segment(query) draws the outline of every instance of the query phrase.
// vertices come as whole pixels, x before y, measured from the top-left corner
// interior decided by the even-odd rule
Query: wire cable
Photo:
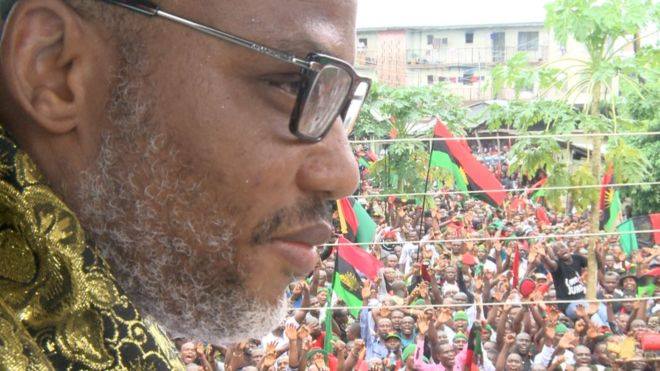
[[[588,299],[562,300],[526,301],[514,302],[490,302],[478,304],[485,306],[493,307],[509,305],[514,306],[530,305],[542,303],[547,305],[562,304],[569,304],[574,302],[589,303],[600,303],[631,302],[651,300],[659,300],[660,296],[652,297],[619,298],[603,299]],[[379,309],[383,308],[394,309],[420,309],[422,310],[432,308],[468,308],[476,303],[454,304],[433,304],[417,305],[413,304],[399,305],[357,306],[333,306],[321,308],[317,307],[288,308],[291,310],[316,311],[321,309],[332,310],[370,309]]]
[[[532,190],[532,189],[528,187],[526,188],[521,188],[482,190],[454,191],[444,191],[421,193],[406,193],[384,194],[354,195],[347,196],[351,198],[370,198],[393,197],[407,197],[430,196],[439,196],[457,194],[472,194],[504,192],[510,193],[515,192]],[[545,187],[538,188],[533,190],[569,190],[583,189],[602,188],[603,184],[595,184],[593,185],[585,185]],[[631,183],[609,184],[605,186],[606,188],[615,187],[624,188],[622,187],[645,186],[653,186],[660,185],[660,181],[653,181],[651,182],[637,182]]]
[[[388,241],[370,242],[338,243],[325,244],[324,246],[340,246],[361,245],[381,245],[412,244],[428,244],[477,241],[501,241],[499,240],[509,241],[533,239],[537,239],[541,238],[545,239],[554,238],[552,239],[565,238],[590,237],[622,235],[635,234],[656,233],[660,232],[660,229],[654,229],[650,230],[623,231],[609,232],[576,233],[572,234],[549,234],[529,236],[488,237],[468,238],[445,239],[406,241]]]
[[[559,134],[536,134],[518,135],[496,136],[490,136],[480,137],[474,136],[462,137],[440,138],[406,138],[384,139],[362,140],[352,140],[348,142],[351,144],[391,143],[406,142],[423,142],[446,141],[493,140],[526,139],[559,138],[590,137],[605,136],[609,137],[622,136],[651,136],[660,135],[660,131],[654,131],[652,132],[628,132],[606,133],[581,133]]]

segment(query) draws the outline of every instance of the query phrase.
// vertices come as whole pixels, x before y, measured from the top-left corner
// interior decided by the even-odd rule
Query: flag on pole
[[[479,367],[483,364],[483,353],[481,337],[481,325],[477,320],[473,325],[469,332],[467,353],[464,361],[463,370],[466,371],[479,371]]]
[[[382,263],[370,254],[359,248],[344,237],[339,237],[338,242],[332,288],[333,292],[340,298],[350,307],[361,307],[363,299],[361,295],[362,284],[361,275],[365,276],[371,280],[375,280],[379,269],[382,268]],[[355,308],[348,311],[356,318],[359,314],[359,309]]]
[[[544,187],[547,180],[547,176],[544,177],[532,185],[526,192],[526,194],[531,201],[538,203],[540,198],[545,196],[546,191]]]
[[[506,196],[506,192],[504,188],[497,178],[491,173],[487,167],[476,159],[469,148],[466,144],[456,140],[435,140],[433,143],[430,165],[433,166],[447,168],[453,175],[456,189],[463,191],[486,191],[483,193],[474,193],[475,197],[497,207],[501,206]],[[437,119],[434,131],[434,138],[450,139],[454,138],[441,120]]]
[[[628,257],[635,251],[640,248],[648,247],[652,247],[656,244],[660,244],[660,232],[646,233],[630,233],[632,232],[644,230],[660,230],[660,213],[653,213],[655,214],[636,216],[625,221],[617,226],[617,231],[622,233],[620,236],[620,244],[623,251]]]
[[[356,199],[346,197],[337,201],[337,208],[340,224],[340,232],[350,241],[360,243],[366,243],[373,242],[376,233],[377,225],[364,208]]]

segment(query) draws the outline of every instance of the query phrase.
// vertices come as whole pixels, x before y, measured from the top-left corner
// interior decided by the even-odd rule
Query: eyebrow
[[[293,54],[298,57],[303,58],[312,53],[319,53],[334,57],[339,58],[336,53],[331,51],[327,46],[320,42],[307,39],[296,41],[289,39],[281,39],[264,43],[263,45],[281,51]]]

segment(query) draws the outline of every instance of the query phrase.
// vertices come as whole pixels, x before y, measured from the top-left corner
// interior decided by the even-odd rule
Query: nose
[[[350,147],[347,136],[344,131],[341,121],[337,119],[325,138],[318,143],[307,145],[309,149],[296,175],[296,181],[301,190],[311,193],[319,194],[328,199],[338,199],[352,194],[357,187],[359,179],[358,165]]]

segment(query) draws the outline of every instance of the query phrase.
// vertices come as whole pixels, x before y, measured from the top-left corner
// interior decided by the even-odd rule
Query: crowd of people
[[[378,225],[374,243],[363,247],[383,265],[375,280],[364,279],[359,290],[363,306],[357,310],[346,306],[331,290],[336,258],[330,252],[307,279],[291,284],[287,293],[291,309],[288,319],[264,338],[247,340],[229,347],[199,343],[189,339],[176,339],[181,358],[190,370],[477,370],[657,370],[660,363],[657,350],[660,334],[660,291],[660,250],[655,246],[625,254],[616,235],[601,235],[596,240],[597,278],[597,301],[586,300],[588,247],[591,239],[582,235],[591,231],[590,214],[545,209],[539,214],[542,202],[530,201],[517,192],[510,192],[504,207],[495,208],[480,200],[441,188],[422,214],[422,205],[401,199],[372,197],[380,192],[371,185],[365,168],[361,167],[364,175],[359,194],[371,196],[358,198]],[[508,189],[533,183],[508,173],[503,154],[495,148],[476,151]],[[326,325],[328,317],[332,334],[328,335]],[[331,346],[323,348],[329,335]]]

